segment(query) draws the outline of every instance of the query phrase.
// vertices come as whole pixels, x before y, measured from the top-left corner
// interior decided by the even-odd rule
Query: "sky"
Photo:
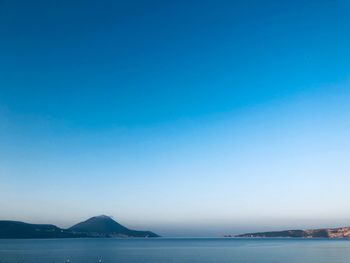
[[[344,0],[306,1],[223,1],[194,0],[164,1],[64,1],[20,1],[0,0],[0,218],[37,223],[51,223],[66,227],[92,216],[103,214],[109,215],[124,225],[138,229],[148,229],[165,236],[216,236],[246,232],[294,228],[332,227],[350,224],[350,160],[350,3]]]

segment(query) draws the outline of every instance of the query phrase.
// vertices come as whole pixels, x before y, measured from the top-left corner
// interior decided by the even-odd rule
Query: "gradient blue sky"
[[[167,236],[208,236],[259,230],[306,227],[350,225],[350,33],[350,3],[344,0],[324,1],[73,1],[19,1],[1,0],[0,8],[0,218],[37,222],[50,222],[65,227],[93,215],[108,214],[129,227],[149,229]]]

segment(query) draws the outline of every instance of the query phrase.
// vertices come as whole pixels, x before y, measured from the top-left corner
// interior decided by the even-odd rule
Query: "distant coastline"
[[[60,228],[51,224],[32,224],[18,221],[0,220],[0,239],[33,239],[56,238],[111,238],[115,237],[120,238],[132,238],[136,237],[141,238],[151,238],[160,237],[160,235],[150,231],[143,231],[130,229],[120,224],[108,216],[102,215],[90,218],[85,221],[78,223],[67,229]],[[327,228],[300,230],[301,229],[293,230],[272,231],[264,232],[254,232],[235,235],[224,235],[223,238],[306,238],[350,239],[350,227],[340,227],[336,228]]]
[[[324,228],[320,229],[298,230],[288,230],[278,231],[262,232],[248,233],[232,236],[231,237],[257,238],[331,238],[335,239],[344,238],[350,238],[350,227],[341,227],[337,228]],[[225,237],[230,237],[229,235]]]

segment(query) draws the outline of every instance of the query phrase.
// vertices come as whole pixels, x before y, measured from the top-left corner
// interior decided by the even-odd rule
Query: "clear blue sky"
[[[0,7],[0,218],[37,222],[46,222],[67,226],[93,215],[108,214],[127,226],[143,229],[147,228],[165,235],[216,235],[266,229],[350,225],[350,161],[350,3],[344,0],[324,1],[51,1],[18,1],[2,0]]]

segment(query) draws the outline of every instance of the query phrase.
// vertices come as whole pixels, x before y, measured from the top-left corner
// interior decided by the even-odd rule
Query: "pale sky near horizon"
[[[51,223],[65,227],[99,214],[110,215],[125,226],[150,230],[166,236],[209,236],[275,229],[350,225],[350,162],[350,16],[350,4],[346,1],[60,1],[0,1],[0,218],[41,223]]]

